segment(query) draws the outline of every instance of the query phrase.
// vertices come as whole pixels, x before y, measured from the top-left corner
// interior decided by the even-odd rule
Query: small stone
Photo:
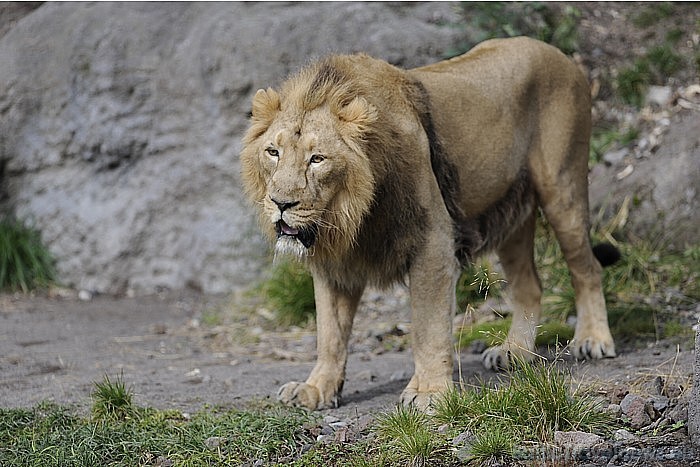
[[[452,441],[452,443],[454,446],[471,444],[475,437],[470,431],[465,431],[456,436]]]
[[[392,382],[396,381],[400,381],[409,379],[409,375],[408,371],[404,370],[398,370],[394,372],[393,372],[391,376],[390,377],[390,381]]]
[[[603,442],[603,438],[596,434],[578,431],[568,431],[570,432],[555,431],[554,436],[554,444],[563,448],[565,452],[569,452],[576,458],[583,450],[588,450],[599,443]]]
[[[603,158],[604,162],[610,165],[616,165],[622,162],[629,153],[629,148],[622,148],[614,151],[610,151],[604,154]]]
[[[614,417],[619,417],[622,411],[620,405],[616,404],[609,404],[603,411],[609,414]]]
[[[205,440],[205,446],[210,450],[215,450],[227,442],[229,440],[225,437],[210,437]]]
[[[78,298],[82,301],[89,301],[92,299],[93,295],[90,291],[84,290],[80,290],[78,294]]]
[[[374,417],[370,414],[366,414],[358,418],[355,423],[354,426],[356,433],[361,433],[368,429],[374,421]]]
[[[683,393],[683,387],[678,384],[673,383],[669,383],[664,387],[663,394],[664,395],[672,399],[677,398]]]
[[[688,401],[682,401],[673,407],[667,410],[664,416],[673,423],[684,423],[688,421]]]
[[[339,443],[352,442],[355,438],[354,434],[346,427],[343,427],[335,431],[333,438],[335,442]]]
[[[651,423],[652,420],[649,414],[650,409],[653,410],[651,407],[647,408],[647,402],[641,397],[637,395],[629,394],[620,402],[622,412],[629,418],[631,426],[636,429],[643,427]]]
[[[619,429],[614,432],[614,436],[613,437],[615,441],[628,442],[636,441],[639,438],[627,430],[623,429]]]
[[[648,104],[652,104],[656,105],[660,107],[665,107],[669,105],[673,97],[673,92],[671,88],[667,86],[652,86],[654,85],[648,87],[647,93],[644,101]]]
[[[668,408],[669,404],[669,398],[665,396],[659,395],[649,397],[649,401],[652,405],[655,411],[659,413],[664,412]]]
[[[159,456],[154,462],[154,466],[159,467],[171,467],[175,464],[174,463],[173,461],[163,456]]]
[[[611,404],[619,404],[629,393],[629,386],[622,384],[624,385],[616,386],[610,391],[610,400]]]
[[[653,380],[646,383],[645,388],[650,395],[654,396],[659,395],[663,395],[662,392],[664,388],[664,379],[660,376],[656,376]]]
[[[348,425],[347,422],[343,421],[336,421],[338,422],[333,422],[328,424],[335,430],[338,430],[343,428],[347,428]]]

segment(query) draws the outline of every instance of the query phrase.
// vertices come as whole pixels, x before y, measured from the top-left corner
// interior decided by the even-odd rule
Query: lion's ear
[[[252,117],[255,122],[268,124],[271,123],[277,113],[280,109],[280,97],[278,93],[269,87],[267,90],[259,89],[254,96],[252,104]]]
[[[262,89],[258,90],[253,98],[252,105],[252,113],[251,124],[243,139],[246,145],[251,143],[268,129],[275,117],[281,108],[281,103],[279,94],[269,87],[267,90]]]
[[[368,131],[373,123],[377,122],[378,116],[377,109],[365,99],[362,97],[356,97],[348,104],[340,109],[337,113],[338,117],[347,131],[347,136],[354,138],[364,136]]]

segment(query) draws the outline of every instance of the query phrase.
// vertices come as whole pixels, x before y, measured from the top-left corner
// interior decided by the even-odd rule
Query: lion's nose
[[[290,208],[295,206],[299,204],[298,200],[294,202],[284,201],[280,201],[275,199],[271,197],[270,199],[277,205],[281,213]]]

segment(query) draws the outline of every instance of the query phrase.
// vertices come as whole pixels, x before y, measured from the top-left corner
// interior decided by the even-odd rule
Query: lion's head
[[[373,125],[377,119],[377,110],[343,73],[343,63],[334,63],[331,58],[304,70],[286,82],[279,93],[273,89],[259,90],[253,98],[251,125],[244,138],[241,156],[243,181],[248,195],[259,206],[263,228],[276,242],[276,250],[302,256],[311,251],[319,257],[339,257],[353,245],[363,218],[372,205],[375,188],[375,173],[367,154],[367,144],[373,137]]]

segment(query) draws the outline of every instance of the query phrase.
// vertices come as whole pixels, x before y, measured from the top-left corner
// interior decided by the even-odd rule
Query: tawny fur
[[[331,56],[304,69],[284,83],[279,92],[272,89],[258,91],[253,100],[251,124],[241,154],[242,176],[248,195],[259,208],[262,228],[274,240],[283,224],[288,235],[306,229],[316,238],[305,257],[314,276],[318,335],[318,362],[306,382],[291,382],[279,389],[281,401],[314,409],[337,405],[344,380],[348,341],[356,307],[367,283],[382,286],[407,279],[411,291],[415,373],[402,395],[402,401],[426,408],[435,394],[444,391],[452,381],[451,318],[455,311],[454,287],[462,265],[484,251],[497,250],[508,279],[514,308],[513,325],[504,345],[486,350],[483,363],[490,368],[506,366],[514,354],[527,358],[534,350],[534,335],[539,317],[541,289],[534,267],[532,245],[536,207],[540,206],[556,233],[573,277],[579,319],[572,349],[576,356],[598,358],[615,354],[600,283],[600,267],[591,250],[588,232],[587,166],[590,131],[590,101],[588,85],[577,67],[555,48],[530,39],[488,40],[463,56],[407,72],[365,55]],[[295,236],[283,236],[280,244],[288,249]]]

